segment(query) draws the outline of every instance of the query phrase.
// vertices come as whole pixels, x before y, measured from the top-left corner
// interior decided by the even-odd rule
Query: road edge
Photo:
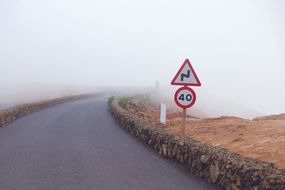
[[[101,95],[99,94],[81,94],[79,95],[75,95],[62,97],[38,102],[29,103],[10,108],[3,110],[0,111],[0,127],[4,126],[4,125],[9,123],[28,114],[47,108],[61,104],[68,102],[73,101],[90,98],[95,97]]]

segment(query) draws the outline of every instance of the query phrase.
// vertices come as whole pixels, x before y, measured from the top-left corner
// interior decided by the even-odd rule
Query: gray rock
[[[210,155],[202,155],[201,158],[201,162],[205,164],[207,164],[210,158]]]
[[[219,165],[217,161],[214,161],[210,166],[210,174],[211,182],[216,183],[217,180],[220,174]]]

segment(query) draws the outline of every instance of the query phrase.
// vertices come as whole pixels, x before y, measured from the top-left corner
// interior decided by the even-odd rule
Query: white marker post
[[[166,124],[166,104],[162,103],[161,102],[160,111],[160,121],[162,124]]]
[[[194,91],[190,88],[187,86],[201,86],[201,85],[200,81],[193,68],[189,60],[190,59],[186,59],[173,79],[171,83],[173,85],[180,85],[185,86],[180,88],[175,92],[174,98],[175,102],[179,107],[183,108],[182,130],[182,134],[185,135],[185,131],[186,109],[189,108],[194,105],[194,104],[196,100],[196,95]]]

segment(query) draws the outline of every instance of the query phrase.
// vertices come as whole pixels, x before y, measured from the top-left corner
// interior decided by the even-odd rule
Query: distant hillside
[[[223,97],[219,97],[215,96],[211,93],[203,89],[195,89],[197,96],[197,100],[194,106],[188,109],[188,114],[196,117],[203,118],[210,118],[224,116],[234,116],[249,119],[251,119],[265,115],[251,107],[247,107],[247,105],[241,104],[230,99]],[[152,94],[151,98],[158,102],[162,102],[166,103],[168,107],[175,107],[179,110],[182,110],[177,107],[175,103],[174,104],[173,96],[177,88],[167,86],[163,86],[157,92]]]
[[[32,84],[30,85],[14,85],[6,86],[2,87],[0,97],[0,109],[5,109],[3,108],[11,107],[11,105],[15,105],[20,104],[32,102],[44,100],[60,97],[70,95],[74,95],[87,93],[98,92],[97,87],[82,86],[60,85],[37,84]]]
[[[285,120],[285,113],[276,115],[271,115],[260,117],[254,118],[255,121],[262,120]]]

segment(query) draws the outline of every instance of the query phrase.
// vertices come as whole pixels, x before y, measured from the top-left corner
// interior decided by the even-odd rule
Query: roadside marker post
[[[161,103],[160,116],[160,123],[165,124],[166,124],[166,104],[165,103]]]
[[[176,104],[183,109],[182,127],[182,131],[183,135],[185,135],[185,131],[186,109],[192,107],[196,101],[196,94],[193,89],[192,89],[187,86],[201,86],[201,83],[196,73],[189,60],[190,59],[186,59],[176,74],[171,82],[171,85],[180,85],[184,86],[180,88],[175,92],[174,99]]]

